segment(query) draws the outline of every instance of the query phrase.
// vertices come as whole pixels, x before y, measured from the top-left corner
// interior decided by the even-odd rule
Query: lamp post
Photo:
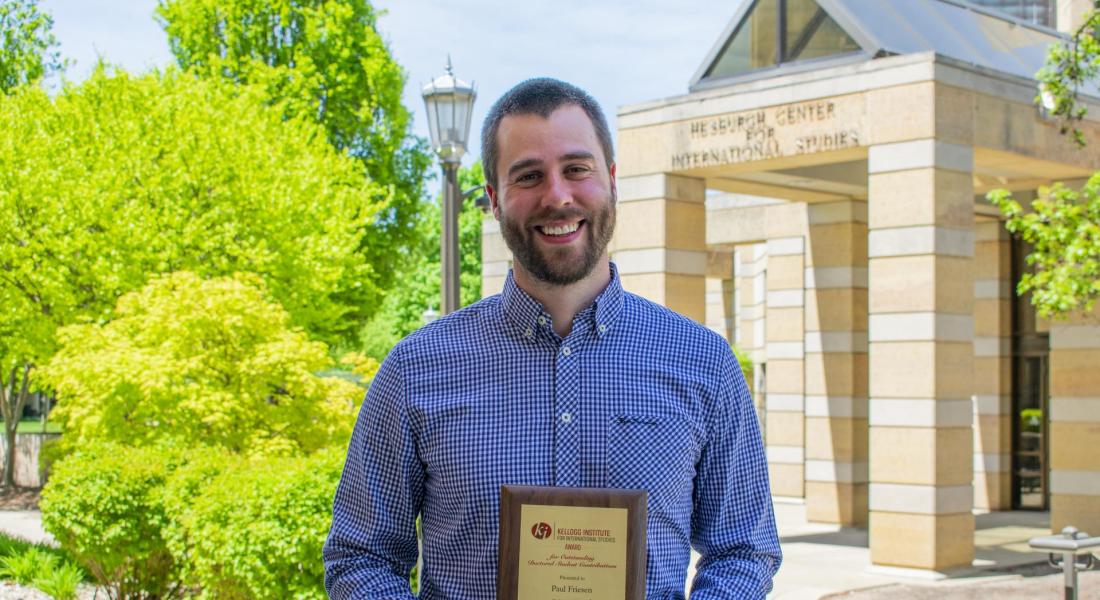
[[[472,85],[456,78],[448,56],[446,73],[425,86],[422,91],[427,111],[432,146],[440,160],[444,174],[441,247],[442,283],[441,290],[441,315],[446,315],[458,309],[460,301],[459,215],[462,199],[457,180],[457,171],[466,148],[476,91]]]

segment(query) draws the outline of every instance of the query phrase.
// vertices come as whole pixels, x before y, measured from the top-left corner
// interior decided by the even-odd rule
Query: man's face
[[[615,166],[608,167],[593,125],[583,109],[575,105],[563,105],[545,119],[535,114],[508,115],[501,122],[497,133],[498,157],[496,182],[488,187],[494,213],[500,222],[504,239],[513,253],[518,267],[534,278],[555,285],[568,285],[585,278],[606,255],[606,249],[614,228],[615,214]]]

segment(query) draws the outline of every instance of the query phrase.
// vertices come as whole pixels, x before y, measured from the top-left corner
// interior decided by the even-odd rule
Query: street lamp
[[[446,73],[425,86],[422,91],[428,117],[432,145],[443,167],[444,181],[441,246],[442,286],[441,314],[446,315],[458,309],[460,301],[459,286],[460,275],[459,234],[459,216],[462,199],[457,180],[457,172],[462,156],[465,152],[476,92],[473,86],[456,78],[448,56]]]

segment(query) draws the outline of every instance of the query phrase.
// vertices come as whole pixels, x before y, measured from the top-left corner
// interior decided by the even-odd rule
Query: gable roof
[[[855,57],[851,53],[815,60],[817,66],[829,59],[837,61],[868,60],[881,56],[929,52],[986,68],[1032,79],[1044,64],[1048,45],[1069,39],[1053,29],[1029,23],[995,11],[956,0],[814,0],[863,50]],[[713,87],[735,81],[750,74],[724,78],[708,78],[707,74],[721,57],[727,45],[758,0],[744,0],[740,8],[691,80],[690,91]],[[768,73],[795,67],[799,63],[786,63],[754,73]]]

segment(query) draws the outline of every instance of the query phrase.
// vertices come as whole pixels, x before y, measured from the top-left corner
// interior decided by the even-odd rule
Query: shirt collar
[[[512,326],[518,328],[521,334],[529,328],[537,327],[539,317],[549,318],[542,304],[530,296],[516,284],[512,270],[510,269],[501,294],[501,306],[505,316]],[[590,318],[594,320],[593,328],[601,337],[609,330],[622,312],[624,300],[624,294],[616,265],[612,261],[610,265],[611,279],[606,288],[596,297],[591,306],[578,313],[578,318]]]

